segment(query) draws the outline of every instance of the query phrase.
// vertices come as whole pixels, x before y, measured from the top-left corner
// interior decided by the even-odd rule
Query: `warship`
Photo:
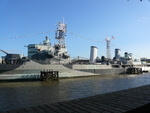
[[[0,65],[0,80],[6,80],[27,79],[40,79],[40,72],[42,71],[46,71],[50,70],[57,71],[59,72],[59,76],[60,78],[67,77],[74,77],[104,75],[111,75],[120,74],[124,72],[124,68],[120,67],[113,67],[112,65],[108,65],[108,63],[102,63],[102,60],[97,59],[97,47],[93,46],[91,46],[90,60],[80,59],[75,59],[71,60],[70,56],[68,53],[65,42],[65,37],[67,32],[66,27],[67,29],[67,25],[63,22],[59,22],[57,28],[55,32],[55,39],[59,41],[58,42],[52,46],[50,42],[50,40],[47,35],[46,38],[43,42],[43,44],[30,44],[27,46],[28,50],[28,57],[23,57],[22,55],[18,54],[12,54],[8,53],[3,50],[0,50],[1,51],[5,53],[6,55],[7,56],[3,57],[2,62]]]

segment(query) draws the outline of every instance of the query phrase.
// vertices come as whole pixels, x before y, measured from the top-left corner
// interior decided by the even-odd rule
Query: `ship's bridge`
[[[28,47],[28,57],[29,59],[35,54],[43,50],[48,50],[48,52],[51,48],[50,39],[49,40],[47,36],[46,35],[46,40],[43,41],[43,44],[30,44],[26,47]]]

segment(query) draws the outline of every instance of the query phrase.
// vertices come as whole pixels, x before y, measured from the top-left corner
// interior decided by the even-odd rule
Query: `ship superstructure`
[[[31,55],[32,56],[37,53],[43,50],[50,50],[52,48],[50,42],[50,38],[49,40],[47,35],[46,38],[47,39],[43,41],[43,44],[30,44],[26,47],[28,47],[28,58],[31,59]]]
[[[40,63],[44,64],[42,63],[55,64],[65,64],[70,62],[70,55],[69,57],[68,52],[65,44],[66,28],[66,24],[59,22],[58,25],[58,27],[55,34],[56,35],[55,38],[56,39],[58,40],[58,43],[54,44],[54,46],[51,45],[50,40],[50,38],[49,40],[47,35],[46,38],[43,42],[43,44],[29,44],[28,47],[28,58],[33,60],[39,63]]]

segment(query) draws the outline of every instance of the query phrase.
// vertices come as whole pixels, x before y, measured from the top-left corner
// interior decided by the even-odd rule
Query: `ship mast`
[[[65,44],[65,38],[67,30],[66,32],[67,25],[64,23],[64,19],[62,23],[60,22],[59,21],[58,25],[55,35],[55,39],[58,39],[58,44],[59,42],[60,47],[65,48],[66,47]]]

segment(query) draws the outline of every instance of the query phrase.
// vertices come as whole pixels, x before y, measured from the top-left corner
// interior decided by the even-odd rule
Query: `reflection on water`
[[[140,86],[150,84],[150,74],[146,73],[148,74],[138,75],[128,75],[108,76],[97,76],[80,78],[60,79],[60,81],[58,82],[53,82],[49,81],[49,82],[34,81],[8,82],[0,82],[0,111],[10,110],[15,109],[39,105],[52,103],[69,100],[74,99],[101,94],[102,94],[119,90],[131,88]]]

